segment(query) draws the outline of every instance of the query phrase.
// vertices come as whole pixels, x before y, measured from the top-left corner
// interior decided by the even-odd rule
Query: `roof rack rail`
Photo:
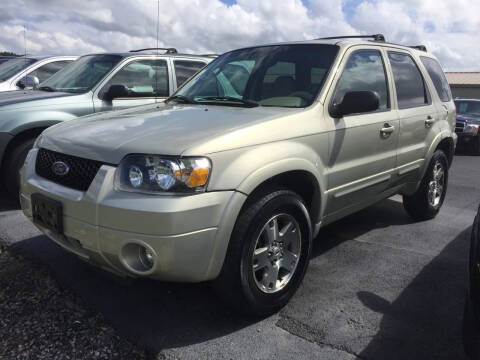
[[[145,48],[141,49],[135,50],[130,50],[130,52],[139,52],[151,50],[163,50],[167,51],[164,53],[169,54],[174,54],[178,53],[177,49],[173,48]]]
[[[358,38],[372,38],[374,42],[375,41],[381,42],[385,42],[385,38],[383,34],[375,34],[371,35],[358,35],[344,36],[324,37],[316,39],[317,40],[330,40],[339,39]]]
[[[212,57],[216,57],[220,56],[219,54],[211,53],[207,54],[202,54],[198,56]]]
[[[408,46],[411,48],[426,52],[427,52],[427,49],[425,45],[417,45],[415,46]]]

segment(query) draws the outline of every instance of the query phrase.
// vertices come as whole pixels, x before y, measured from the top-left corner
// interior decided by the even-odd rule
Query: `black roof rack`
[[[408,46],[411,48],[426,52],[427,52],[427,49],[425,45],[417,45],[415,46]]]
[[[221,55],[217,54],[211,53],[209,54],[200,54],[199,56],[213,57],[217,57]]]
[[[169,54],[174,54],[178,53],[177,49],[173,48],[143,48],[145,49],[131,50],[129,51],[132,52],[139,52],[151,50],[163,50],[167,51],[164,53]]]
[[[344,36],[324,37],[316,39],[317,40],[330,40],[339,39],[358,38],[372,38],[374,42],[375,41],[381,42],[385,42],[385,38],[383,34],[375,34],[371,35],[358,35]]]

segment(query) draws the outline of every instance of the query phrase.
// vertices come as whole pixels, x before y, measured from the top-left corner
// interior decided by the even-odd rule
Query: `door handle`
[[[395,127],[390,125],[387,123],[385,123],[383,128],[380,129],[381,136],[385,138],[389,136],[390,136],[390,134],[394,132],[395,128]]]
[[[431,127],[435,121],[432,116],[429,115],[425,121],[425,126],[427,127]]]

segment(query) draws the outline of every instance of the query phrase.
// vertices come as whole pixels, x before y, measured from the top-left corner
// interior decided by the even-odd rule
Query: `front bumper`
[[[37,225],[47,236],[67,250],[87,261],[118,274],[130,276],[141,276],[170,281],[195,282],[214,279],[220,272],[234,224],[246,196],[241,193],[233,191],[208,192],[189,196],[156,196],[115,191],[113,187],[115,167],[103,165],[98,172],[88,190],[84,192],[68,188],[40,177],[35,172],[35,163],[38,150],[30,151],[21,173],[21,203],[24,214],[32,220],[30,197],[34,193],[39,193],[61,202],[63,206],[63,234],[59,235]],[[153,253],[154,261],[153,267],[147,271],[137,271],[135,267],[129,266],[128,255],[124,250],[134,244],[146,247]]]

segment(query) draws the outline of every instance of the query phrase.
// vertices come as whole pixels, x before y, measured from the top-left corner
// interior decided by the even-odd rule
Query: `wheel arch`
[[[15,147],[17,146],[25,140],[38,137],[48,126],[36,126],[34,127],[25,129],[22,131],[16,132],[6,146],[2,159],[0,159],[0,168],[4,170],[3,168],[5,165],[6,161]]]

